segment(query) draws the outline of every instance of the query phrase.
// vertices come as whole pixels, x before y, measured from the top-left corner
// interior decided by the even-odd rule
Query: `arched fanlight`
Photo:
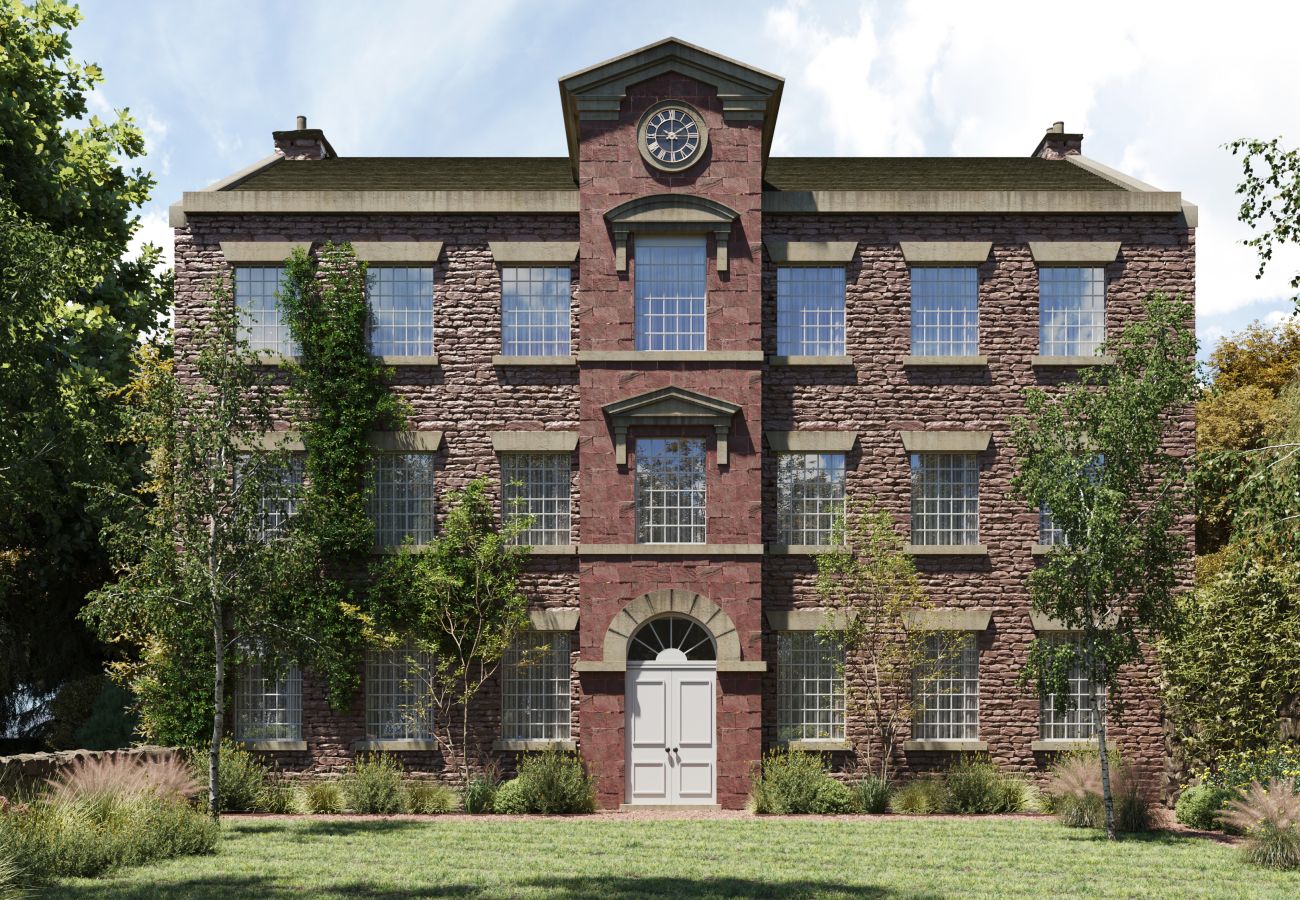
[[[700,624],[691,619],[680,616],[666,616],[645,622],[630,639],[627,657],[629,661],[710,661],[716,659],[716,650],[711,636]]]

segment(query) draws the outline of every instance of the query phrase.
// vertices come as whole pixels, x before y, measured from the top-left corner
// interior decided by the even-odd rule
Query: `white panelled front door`
[[[626,677],[627,801],[631,804],[711,804],[715,801],[716,741],[715,697],[716,693],[716,663],[665,663],[629,663]]]

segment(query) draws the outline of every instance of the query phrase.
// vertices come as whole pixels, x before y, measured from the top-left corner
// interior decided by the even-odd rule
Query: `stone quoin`
[[[370,268],[375,350],[395,367],[392,389],[409,403],[417,453],[383,453],[375,501],[381,542],[437,531],[433,498],[482,474],[536,515],[526,578],[540,663],[507,665],[473,704],[470,759],[513,768],[517,753],[556,742],[579,751],[596,780],[601,805],[681,803],[742,807],[753,767],[767,749],[789,745],[825,752],[836,771],[866,763],[876,739],[843,700],[857,685],[839,683],[833,648],[820,644],[815,554],[845,501],[872,500],[893,514],[937,611],[930,625],[968,633],[967,648],[897,754],[901,772],[941,768],[963,751],[982,750],[1005,769],[1041,773],[1054,754],[1091,734],[1085,721],[1058,717],[1017,681],[1030,641],[1054,627],[1032,615],[1025,580],[1054,536],[1049,516],[1014,499],[1009,425],[1030,386],[1056,386],[1105,361],[1096,345],[1135,317],[1149,291],[1194,297],[1195,206],[1082,156],[1082,138],[1055,122],[1029,156],[1002,158],[784,158],[770,155],[783,79],[672,38],[559,79],[568,154],[551,158],[345,157],[300,116],[295,130],[274,133],[274,155],[175,204],[176,346],[183,373],[193,326],[217,276],[230,279],[255,347],[291,353],[273,305],[280,264],[292,246],[351,241]],[[314,673],[233,673],[231,735],[275,760],[283,771],[340,772],[362,751],[384,749],[428,777],[455,777],[424,723],[402,713],[402,665],[377,653],[365,663],[364,686],[347,710],[333,709]],[[1126,671],[1114,741],[1154,777],[1163,768],[1164,736],[1153,652]],[[1172,425],[1171,442],[1191,452],[1191,410]]]

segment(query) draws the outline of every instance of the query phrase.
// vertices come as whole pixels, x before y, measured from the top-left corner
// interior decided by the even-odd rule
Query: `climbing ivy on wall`
[[[300,351],[289,367],[288,397],[305,447],[305,485],[295,523],[304,563],[292,586],[294,611],[315,642],[304,650],[302,661],[327,678],[332,705],[343,708],[357,690],[363,646],[358,612],[375,530],[366,508],[375,453],[371,431],[400,429],[406,419],[403,402],[387,390],[385,367],[370,351],[364,263],[357,259],[351,245],[326,243],[315,256],[296,249],[288,260],[279,302]]]

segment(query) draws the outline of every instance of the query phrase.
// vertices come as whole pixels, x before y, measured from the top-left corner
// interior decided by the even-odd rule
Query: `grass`
[[[1235,847],[1196,837],[1163,833],[1126,839],[1112,846],[1092,832],[1066,828],[1045,819],[827,818],[633,821],[604,816],[584,818],[316,819],[241,819],[228,821],[218,855],[169,860],[95,880],[67,880],[40,897],[115,899],[180,896],[209,900],[243,897],[425,897],[434,896],[615,898],[654,897],[997,897],[1012,896],[1163,897],[1300,897],[1300,876],[1248,867]]]

